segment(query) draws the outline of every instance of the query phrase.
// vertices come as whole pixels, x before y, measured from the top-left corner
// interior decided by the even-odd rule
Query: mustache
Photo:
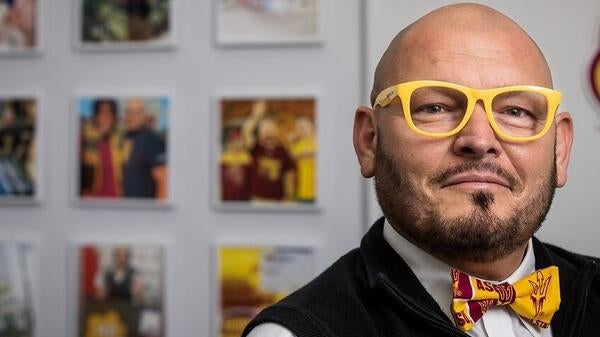
[[[470,162],[465,162],[444,170],[434,176],[431,181],[435,184],[441,184],[452,176],[465,172],[473,171],[482,172],[489,172],[497,175],[507,181],[512,189],[516,187],[520,186],[519,179],[513,175],[496,163],[487,161],[485,162],[474,161]]]

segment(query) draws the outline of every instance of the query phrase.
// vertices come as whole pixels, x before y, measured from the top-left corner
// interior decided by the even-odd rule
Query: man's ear
[[[373,177],[375,166],[375,154],[377,138],[377,131],[375,118],[373,109],[366,106],[359,106],[357,109],[355,114],[353,140],[355,149],[361,168],[361,174],[366,178]]]
[[[558,188],[565,185],[567,180],[567,170],[570,158],[574,134],[573,131],[573,121],[571,115],[567,112],[562,112],[556,115],[556,143],[555,150],[556,158],[557,180],[556,184]]]

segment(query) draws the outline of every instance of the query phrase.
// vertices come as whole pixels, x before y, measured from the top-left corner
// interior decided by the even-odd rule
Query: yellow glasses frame
[[[552,124],[559,105],[561,101],[561,92],[544,87],[526,85],[510,86],[480,90],[448,82],[428,80],[420,80],[402,83],[384,89],[377,97],[374,104],[374,109],[378,106],[387,107],[396,97],[400,98],[405,118],[410,128],[419,135],[439,138],[453,136],[462,130],[469,121],[474,111],[474,107],[479,100],[483,101],[483,105],[489,122],[496,135],[505,140],[513,142],[523,142],[536,140],[544,136],[548,131]],[[439,133],[434,133],[421,130],[416,127],[412,119],[410,111],[410,98],[414,90],[429,86],[453,89],[463,93],[467,99],[467,105],[464,118],[456,128],[447,132]],[[531,136],[513,136],[506,133],[498,126],[493,116],[492,102],[496,96],[510,91],[528,91],[537,93],[543,95],[547,100],[547,117],[545,125],[538,134]]]

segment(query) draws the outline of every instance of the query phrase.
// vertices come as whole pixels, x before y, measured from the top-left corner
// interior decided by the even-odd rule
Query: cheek
[[[394,161],[397,170],[402,170],[412,184],[421,188],[425,194],[431,194],[427,189],[429,179],[440,171],[451,146],[448,141],[438,139],[428,138],[418,135],[413,132],[404,124],[393,120],[386,123],[380,130],[379,144]]]
[[[541,146],[533,144],[528,144],[532,146],[523,147],[507,151],[510,160],[518,175],[525,190],[537,190],[541,186],[546,183],[552,171],[554,163],[554,151],[553,146]]]

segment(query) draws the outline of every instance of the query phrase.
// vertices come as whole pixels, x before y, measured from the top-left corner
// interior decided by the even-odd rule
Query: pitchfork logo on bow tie
[[[537,278],[536,282],[529,280],[529,282],[532,287],[532,292],[530,296],[532,302],[535,308],[535,317],[538,317],[544,314],[543,309],[544,304],[547,294],[549,286],[552,276],[549,276],[546,280],[542,272],[538,271],[536,274]]]

